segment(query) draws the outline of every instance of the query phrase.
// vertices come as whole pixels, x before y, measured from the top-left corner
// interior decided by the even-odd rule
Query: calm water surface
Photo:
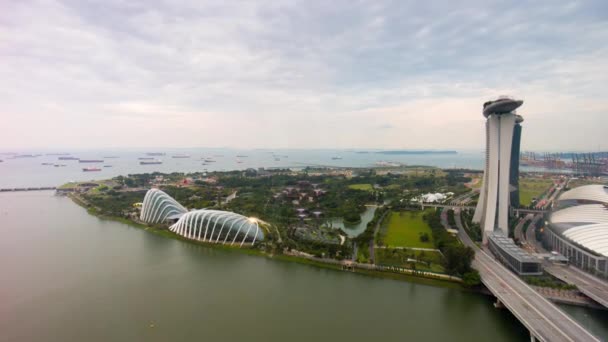
[[[373,341],[379,339],[421,341],[501,341],[528,340],[527,332],[507,311],[494,309],[488,297],[455,290],[362,276],[201,247],[161,237],[115,222],[99,220],[65,198],[54,197],[50,191],[24,193],[0,194],[0,341],[350,341]],[[596,325],[602,326],[601,319],[583,312]]]

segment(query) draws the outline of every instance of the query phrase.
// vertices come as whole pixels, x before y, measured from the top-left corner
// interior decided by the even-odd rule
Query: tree
[[[466,273],[462,276],[464,286],[469,288],[480,285],[481,283],[481,279],[479,274],[477,270],[472,269],[472,270]]]

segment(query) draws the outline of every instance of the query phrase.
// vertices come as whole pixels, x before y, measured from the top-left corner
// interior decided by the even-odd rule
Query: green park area
[[[415,250],[404,248],[395,249],[391,248],[376,248],[375,250],[376,264],[390,266],[395,266],[442,273],[444,272],[443,263],[443,255],[438,251]]]
[[[383,244],[388,247],[403,247],[426,248],[435,248],[433,241],[432,232],[429,226],[423,219],[423,214],[434,209],[428,209],[425,211],[409,211],[391,212],[387,218],[381,233],[382,235],[381,239]]]
[[[363,183],[364,184],[352,184],[348,186],[348,188],[356,190],[371,191],[373,190],[373,188],[371,184],[367,184]]]
[[[520,204],[523,206],[527,206],[531,204],[534,198],[538,199],[542,194],[548,190],[553,183],[552,179],[520,179],[519,187],[520,193]]]

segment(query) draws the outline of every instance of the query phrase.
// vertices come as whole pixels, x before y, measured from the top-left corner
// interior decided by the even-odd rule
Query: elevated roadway
[[[475,209],[475,206],[464,205],[456,204],[441,204],[427,203],[423,203],[420,205],[424,208],[430,207],[435,208],[450,208],[471,209]],[[524,214],[541,214],[547,212],[547,210],[537,209],[524,209],[514,208],[513,211],[517,214],[523,213]]]
[[[557,307],[538,293],[495,259],[487,252],[479,248],[468,236],[462,226],[460,215],[455,215],[455,220],[459,230],[458,235],[464,244],[475,250],[475,257],[471,266],[479,271],[482,283],[489,289],[498,300],[497,304],[506,307],[530,332],[531,340],[550,341],[599,341],[599,340]]]
[[[608,281],[600,279],[573,266],[559,265],[548,262],[544,262],[543,267],[546,272],[568,284],[575,285],[579,291],[607,309],[608,307]],[[533,247],[535,252],[540,253],[549,253],[537,241],[534,233],[535,227],[532,222],[527,230],[526,238],[529,246]]]

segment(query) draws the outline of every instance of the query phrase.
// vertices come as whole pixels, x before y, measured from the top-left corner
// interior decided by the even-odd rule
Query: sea
[[[385,154],[378,150],[353,149],[266,149],[191,148],[187,149],[107,150],[72,150],[0,151],[0,188],[57,186],[67,182],[106,179],[121,175],[157,172],[169,173],[174,172],[195,172],[244,170],[248,168],[281,168],[330,167],[371,167],[385,164],[420,165],[450,168],[482,169],[485,155],[482,150],[459,150],[452,153],[420,153],[409,151],[402,154]],[[142,165],[140,158],[152,158],[162,161],[162,164]],[[78,160],[60,160],[59,157],[73,157],[86,160],[100,160],[101,162],[83,163]],[[84,172],[83,168],[100,168],[100,171]],[[151,157],[148,153],[162,154]],[[205,162],[205,159],[214,161]]]

